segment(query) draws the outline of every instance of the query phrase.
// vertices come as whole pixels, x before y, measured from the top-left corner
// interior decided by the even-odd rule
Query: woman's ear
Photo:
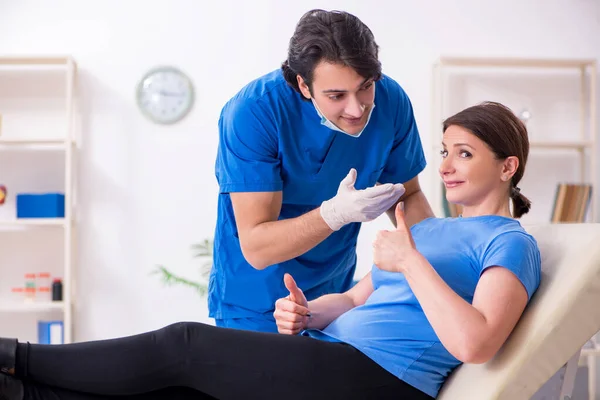
[[[308,99],[311,99],[311,95],[310,90],[304,79],[299,75],[297,75],[297,78],[298,86],[303,96]]]
[[[515,156],[510,156],[505,159],[503,163],[502,174],[502,180],[510,180],[512,177],[516,172],[519,166],[519,159]]]

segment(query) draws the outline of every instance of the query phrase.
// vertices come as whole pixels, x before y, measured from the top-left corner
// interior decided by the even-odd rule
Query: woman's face
[[[354,69],[343,65],[325,62],[321,62],[315,67],[312,84],[312,96],[308,87],[302,78],[298,77],[299,86],[302,93],[306,98],[313,98],[322,114],[339,128],[350,135],[357,134],[362,130],[367,122],[368,116],[374,103],[375,91],[374,79],[361,77]]]
[[[497,159],[495,155],[485,143],[467,130],[459,126],[453,125],[446,129],[443,136],[443,148],[441,152],[442,160],[439,170],[440,175],[445,185],[447,201],[467,207],[475,207],[495,204],[499,201],[508,200],[508,192],[510,180],[514,174],[518,165],[517,157],[509,157],[505,160]]]

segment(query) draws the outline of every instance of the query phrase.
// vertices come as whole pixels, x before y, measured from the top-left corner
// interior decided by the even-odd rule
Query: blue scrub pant
[[[274,319],[256,318],[230,318],[228,319],[215,319],[215,323],[218,327],[235,329],[252,331],[261,332],[278,333],[276,324]]]

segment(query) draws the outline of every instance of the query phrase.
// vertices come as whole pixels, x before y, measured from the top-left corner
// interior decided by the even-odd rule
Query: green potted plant
[[[169,286],[176,285],[181,285],[189,287],[197,291],[200,296],[204,296],[206,294],[208,287],[205,282],[190,280],[172,273],[168,268],[162,265],[158,265],[150,274],[154,274],[159,275],[164,284]],[[204,239],[202,242],[192,245],[193,257],[202,259],[204,261],[200,266],[200,275],[203,280],[207,281],[212,267],[213,249],[213,243],[212,239]]]

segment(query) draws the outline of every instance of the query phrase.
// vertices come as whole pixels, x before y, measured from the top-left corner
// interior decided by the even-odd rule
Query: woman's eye
[[[460,155],[462,158],[466,158],[471,157],[471,153],[467,151],[462,151],[461,150]]]
[[[448,153],[447,150],[441,150],[440,153],[441,156],[445,158],[446,157]]]

